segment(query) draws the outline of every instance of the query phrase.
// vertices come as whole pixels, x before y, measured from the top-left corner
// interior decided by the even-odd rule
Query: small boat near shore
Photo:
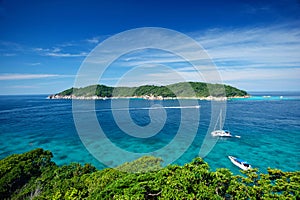
[[[252,168],[250,164],[245,161],[238,158],[232,156],[228,156],[228,157],[232,163],[238,167],[243,170],[248,170]]]

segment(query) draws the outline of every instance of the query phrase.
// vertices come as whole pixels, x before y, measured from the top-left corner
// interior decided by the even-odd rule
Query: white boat
[[[221,111],[219,118],[219,130],[215,130],[211,132],[211,135],[215,137],[232,137],[231,133],[227,130],[223,130],[221,129],[222,121],[221,122],[222,117],[222,113]]]
[[[231,133],[229,131],[225,130],[216,130],[212,132],[211,131],[211,135],[217,137],[215,136],[222,137],[232,137]]]
[[[238,167],[243,170],[250,170],[248,169],[252,168],[250,164],[245,161],[242,160],[238,158],[232,156],[228,156],[228,157],[232,163]]]

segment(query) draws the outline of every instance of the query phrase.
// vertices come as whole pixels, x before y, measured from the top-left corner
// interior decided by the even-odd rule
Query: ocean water
[[[161,156],[166,162],[170,158],[172,163],[182,165],[191,161],[194,157],[198,156],[203,142],[208,130],[211,117],[211,101],[197,101],[201,108],[190,106],[180,107],[178,100],[153,101],[138,99],[129,100],[129,110],[125,107],[126,100],[119,99],[115,100],[82,100],[77,102],[81,109],[72,111],[72,100],[52,100],[46,99],[47,95],[28,95],[26,96],[0,96],[0,159],[15,153],[22,153],[40,147],[52,151],[54,155],[53,159],[58,165],[68,164],[72,162],[91,163],[99,169],[118,165],[136,158],[139,154]],[[252,93],[253,97],[246,99],[236,99],[227,101],[224,128],[230,130],[232,134],[241,136],[241,138],[235,138],[219,139],[204,159],[210,166],[212,170],[222,167],[228,168],[235,173],[240,173],[238,168],[231,163],[226,156],[231,155],[244,159],[264,173],[268,167],[278,168],[284,171],[293,171],[300,170],[300,94],[283,92],[277,93],[265,93]],[[126,117],[126,112],[136,126],[130,126]],[[100,127],[105,136],[98,134],[94,127]],[[193,116],[198,108],[200,120]],[[78,133],[78,122],[84,125]],[[91,122],[90,116],[95,116],[96,121]],[[76,116],[80,116],[81,122],[76,121]],[[135,137],[140,134],[146,134],[141,137]],[[112,108],[112,103],[117,106]]]

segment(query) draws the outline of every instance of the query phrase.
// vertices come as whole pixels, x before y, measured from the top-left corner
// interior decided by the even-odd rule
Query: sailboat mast
[[[221,129],[222,127],[221,128],[222,124],[221,126],[222,123],[222,110],[221,110],[219,118],[220,118],[219,123],[220,121],[219,125],[219,127],[220,125],[219,130],[223,130]]]

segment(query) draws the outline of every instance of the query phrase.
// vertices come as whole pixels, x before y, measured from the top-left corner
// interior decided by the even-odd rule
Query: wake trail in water
[[[200,107],[199,105],[196,105],[192,106],[174,106],[154,107],[149,107],[133,108],[121,108],[105,109],[88,110],[84,110],[72,111],[75,112],[100,112],[117,111],[122,111],[139,110],[150,110],[167,109],[199,109]]]
[[[25,107],[21,108],[15,108],[3,110],[0,110],[0,113],[6,113],[15,112],[19,112],[29,110],[31,110],[45,108],[61,107],[63,107],[69,104],[60,104],[62,105],[58,105],[52,106],[54,105],[38,106]]]

